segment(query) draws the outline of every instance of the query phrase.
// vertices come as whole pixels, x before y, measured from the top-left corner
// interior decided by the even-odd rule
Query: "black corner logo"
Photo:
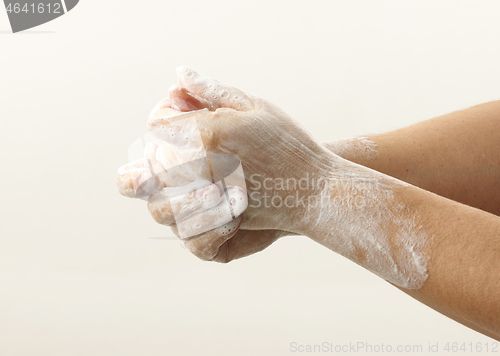
[[[53,20],[65,14],[74,8],[80,0],[60,0],[56,1],[52,0],[33,0],[29,1],[17,0],[4,0],[5,7],[8,15],[12,30],[14,33],[38,26],[45,23]]]

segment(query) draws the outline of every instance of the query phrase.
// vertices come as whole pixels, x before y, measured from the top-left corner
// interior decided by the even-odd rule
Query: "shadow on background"
[[[15,33],[14,33],[11,31],[0,31],[0,34],[36,34],[50,34],[57,33],[54,31],[26,31]]]

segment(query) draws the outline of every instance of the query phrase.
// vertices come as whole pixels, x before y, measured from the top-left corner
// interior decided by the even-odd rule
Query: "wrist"
[[[301,235],[309,236],[317,231],[322,225],[326,216],[334,217],[332,216],[339,212],[331,208],[345,200],[345,195],[342,189],[342,181],[339,179],[343,174],[346,165],[351,163],[329,152],[323,156],[324,159],[300,177],[288,180],[290,190],[288,190],[280,215],[283,217],[280,221],[280,229],[286,230]]]
[[[368,162],[378,157],[379,153],[377,144],[368,137],[351,137],[338,139],[332,141],[322,142],[323,146],[330,151],[339,156],[350,161],[366,166]]]

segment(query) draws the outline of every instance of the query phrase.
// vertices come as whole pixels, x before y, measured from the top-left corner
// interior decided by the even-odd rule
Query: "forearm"
[[[459,322],[496,339],[500,339],[500,260],[498,256],[500,249],[500,218],[486,212],[449,200],[416,187],[399,183],[390,177],[353,164],[346,166],[350,176],[356,177],[348,188],[343,182],[325,190],[325,195],[329,194],[331,201],[323,200],[321,205],[308,218],[309,223],[301,233],[361,265],[396,285],[416,299]],[[345,196],[347,192],[348,199],[335,199],[338,194]],[[340,179],[332,175],[333,180]]]
[[[500,143],[500,100],[456,112],[389,133],[361,138],[338,140],[324,144],[331,151],[348,160],[417,186],[396,189],[391,202],[386,202],[396,219],[414,220],[414,226],[421,226],[427,242],[421,252],[427,256],[427,269],[428,277],[421,288],[412,290],[399,287],[405,292],[431,307],[465,325],[492,337],[500,339],[500,284],[497,277],[500,273],[498,254],[500,250],[500,218],[471,207],[475,207],[500,216],[500,151],[498,147]],[[385,235],[393,249],[404,237],[395,225],[387,222],[378,226],[385,226]],[[326,232],[316,229],[312,234],[312,238],[330,248],[339,243]],[[368,210],[356,214],[365,215],[364,221],[370,221],[370,214]],[[406,207],[397,212],[393,208],[398,205]],[[379,200],[373,200],[373,205],[385,199],[382,195]],[[357,255],[370,254],[369,250]],[[351,258],[363,266],[362,261]],[[402,251],[395,249],[396,255]],[[442,197],[429,193],[434,192]],[[450,200],[469,205],[463,205]]]
[[[325,146],[341,157],[381,172],[442,196],[495,214],[500,215],[500,133],[500,101],[495,101],[446,115],[389,133],[371,136],[365,139],[342,140],[325,143]]]
[[[430,238],[426,250],[429,257],[428,264],[429,278],[421,289],[405,292],[436,310],[469,327],[500,341],[500,282],[498,278],[500,274],[500,218],[485,212],[412,187],[400,197],[402,202],[412,207],[413,213]]]

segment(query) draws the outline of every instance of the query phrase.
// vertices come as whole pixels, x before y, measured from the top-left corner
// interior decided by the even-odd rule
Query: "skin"
[[[500,216],[500,152],[499,148],[500,130],[500,101],[494,101],[425,121],[409,127],[386,133],[368,137],[377,144],[378,156],[370,159],[345,153],[344,158],[389,175],[429,191],[467,205],[495,214]]]
[[[454,113],[387,134],[369,137],[378,145],[378,157],[368,160],[361,156],[349,157],[349,151],[344,151],[344,159],[327,150],[329,144],[320,144],[293,125],[281,125],[281,117],[271,122],[278,135],[271,140],[285,149],[287,140],[279,142],[280,137],[299,138],[306,148],[296,153],[311,152],[302,162],[288,165],[286,156],[282,167],[275,162],[273,167],[285,176],[299,177],[306,168],[319,175],[334,172],[340,169],[355,170],[390,186],[394,181],[393,177],[414,185],[393,190],[393,197],[389,202],[381,191],[375,199],[386,202],[388,211],[398,206],[406,207],[398,218],[413,219],[430,237],[424,251],[428,258],[428,278],[420,289],[412,290],[398,287],[406,293],[434,309],[467,326],[500,341],[500,258],[500,221],[499,214],[500,188],[494,183],[500,181],[500,154],[498,149],[500,122],[500,102],[492,102]],[[264,213],[250,208],[233,222],[239,227],[235,233],[225,236],[215,229],[185,241],[188,249],[202,259],[226,262],[252,254],[265,248],[282,236],[293,234],[304,235],[335,251],[337,242],[343,237],[334,233],[345,231],[352,211],[340,211],[341,220],[334,214],[325,215],[324,206],[306,210],[292,210],[269,209]],[[203,95],[203,91],[180,78],[183,88],[172,88],[164,108],[180,112],[208,109],[198,121],[203,133],[203,141],[210,150],[221,148],[240,156],[245,172],[265,172],[268,163],[263,158],[255,159],[255,147],[260,147],[254,136],[259,136],[258,110],[249,104],[244,107],[219,102]],[[176,229],[173,218],[167,213],[169,205],[150,201],[148,207],[155,220]],[[396,255],[400,232],[397,224],[384,224],[384,231]],[[333,196],[347,196],[354,193],[338,188],[321,192]],[[250,137],[244,136],[248,119],[258,134]],[[365,251],[360,250],[351,259],[363,266]],[[150,127],[168,123],[157,118],[149,122]],[[371,214],[368,209],[359,209],[354,214]],[[322,215],[321,223],[314,219]],[[305,195],[316,193],[306,190]]]
[[[422,219],[437,232],[429,249],[430,257],[429,272],[430,276],[422,289],[415,291],[402,290],[434,309],[469,327],[498,340],[500,336],[500,284],[497,277],[500,271],[500,218],[500,151],[497,146],[500,141],[500,101],[494,101],[452,113],[392,132],[368,137],[378,145],[378,156],[370,159],[344,152],[345,158],[389,175],[454,201],[418,192],[410,201],[414,204],[423,204],[421,211],[425,212]]]

